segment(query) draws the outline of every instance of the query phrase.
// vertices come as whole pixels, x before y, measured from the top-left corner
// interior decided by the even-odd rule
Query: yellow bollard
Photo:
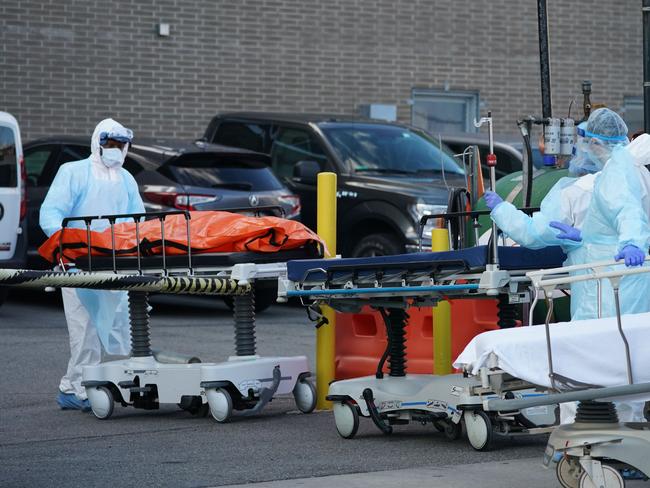
[[[449,374],[452,372],[451,343],[451,307],[449,302],[444,301],[433,307],[432,311],[433,325],[433,352],[434,356],[433,373],[439,375]],[[444,229],[432,229],[432,251],[436,252],[449,250],[448,230]]]
[[[316,371],[317,409],[332,409],[331,402],[325,400],[330,384],[335,378],[335,312],[331,307],[322,306],[322,312],[329,322],[316,330]],[[337,178],[335,173],[324,172],[318,174],[317,187],[317,233],[325,242],[331,257],[336,257],[336,231],[337,203],[336,198]]]

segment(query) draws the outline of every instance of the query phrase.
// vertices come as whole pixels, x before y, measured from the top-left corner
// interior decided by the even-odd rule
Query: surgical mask
[[[108,168],[112,168],[117,167],[122,165],[124,161],[124,155],[122,150],[118,148],[102,148],[101,159],[104,165]]]

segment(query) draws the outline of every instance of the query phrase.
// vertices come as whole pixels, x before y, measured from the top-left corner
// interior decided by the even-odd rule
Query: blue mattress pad
[[[288,279],[295,282],[327,281],[342,276],[366,274],[414,273],[432,274],[454,272],[476,272],[483,271],[489,262],[489,246],[478,246],[471,248],[441,252],[426,252],[358,258],[320,259],[310,259],[292,260],[287,262]],[[559,245],[536,250],[520,247],[498,247],[500,269],[513,271],[543,269],[561,267],[566,257]]]

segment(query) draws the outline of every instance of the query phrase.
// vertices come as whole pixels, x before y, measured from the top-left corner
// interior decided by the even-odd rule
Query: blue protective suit
[[[504,201],[492,210],[491,217],[504,234],[522,246],[533,249],[538,249],[550,246],[561,246],[567,255],[567,259],[564,264],[568,266],[584,262],[584,250],[579,242],[557,238],[557,231],[548,226],[551,221],[560,221],[578,228],[582,228],[591,197],[595,175],[590,174],[579,178],[566,177],[559,180],[551,189],[541,203],[539,211],[530,216],[519,210],[512,204]],[[574,293],[581,293],[580,288],[584,287],[584,283],[575,283],[572,287],[572,298]],[[572,316],[577,308],[578,301],[571,299],[571,310]]]
[[[91,154],[89,158],[64,164],[59,169],[40,210],[40,226],[48,237],[61,228],[62,219],[69,217],[144,212],[144,206],[135,180],[131,174],[120,166],[109,169],[102,161],[99,140],[100,134],[125,129],[112,119],[105,119],[96,127],[91,140]],[[108,354],[128,354],[130,349],[127,293],[120,291],[103,291],[80,289],[64,289],[62,293],[70,337],[71,357],[66,375],[61,381],[60,390],[64,393],[74,393],[81,399],[86,398],[85,389],[80,386],[82,366],[99,362],[101,352],[99,340]],[[100,231],[109,226],[108,221],[93,221],[92,230]],[[70,227],[85,227],[84,222],[70,223]]]
[[[632,155],[633,147],[616,147],[603,170],[596,179],[591,204],[582,227],[584,254],[584,262],[590,262],[612,260],[615,255],[627,245],[635,245],[647,254],[650,243],[650,228],[648,216],[650,209],[650,173],[643,165],[644,161]],[[636,276],[629,276],[622,279],[620,289],[621,314],[650,312],[650,273]],[[579,295],[574,297],[580,304],[574,319],[598,318],[597,291],[596,282],[588,282],[588,286]],[[608,280],[602,280],[602,317],[614,316],[616,312],[612,287]]]

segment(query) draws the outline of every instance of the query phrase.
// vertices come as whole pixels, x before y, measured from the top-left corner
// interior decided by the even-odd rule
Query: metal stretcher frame
[[[551,344],[552,340],[549,326],[552,313],[552,293],[555,289],[568,286],[573,283],[595,280],[599,282],[606,279],[610,280],[614,293],[618,331],[625,348],[628,385],[577,389],[571,391],[551,394],[536,398],[522,399],[489,399],[484,401],[484,409],[489,410],[500,410],[519,409],[552,404],[560,402],[581,401],[608,398],[646,393],[650,393],[650,383],[634,383],[629,346],[622,324],[619,296],[619,288],[621,279],[625,277],[642,274],[650,272],[650,267],[641,267],[612,270],[602,270],[614,266],[621,266],[621,262],[611,261],[603,261],[580,265],[568,266],[563,268],[533,271],[526,273],[536,291],[536,299],[533,304],[537,303],[537,295],[542,291],[549,306],[545,324],[546,350],[549,369],[549,378],[553,391],[560,392],[557,383],[558,378],[553,368]],[[586,273],[577,276],[570,273],[581,271]],[[645,259],[650,262],[650,257]],[[600,292],[598,298],[600,303]]]
[[[290,261],[287,265],[287,278],[280,282],[279,297],[297,297],[316,301],[353,300],[371,301],[375,299],[398,298],[475,298],[483,295],[492,296],[506,292],[514,304],[529,301],[527,288],[530,280],[526,275],[526,264],[531,262],[543,267],[556,267],[564,261],[565,256],[559,248],[540,250],[510,247],[499,247],[499,253],[502,257],[502,269],[490,264],[489,245],[454,251],[422,253],[368,258],[351,258],[322,260]]]

